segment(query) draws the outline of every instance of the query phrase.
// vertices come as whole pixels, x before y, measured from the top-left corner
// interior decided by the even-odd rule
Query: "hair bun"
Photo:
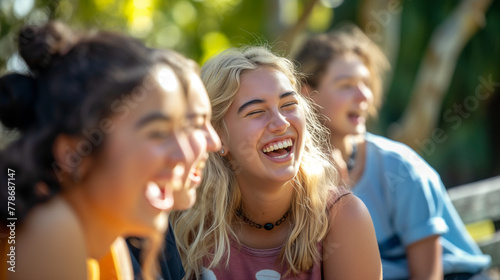
[[[33,72],[37,72],[47,67],[50,63],[54,55],[64,55],[72,47],[74,39],[73,32],[64,24],[57,21],[52,21],[43,26],[35,26],[31,25],[23,27],[20,32],[18,41],[20,54]]]
[[[9,74],[0,78],[0,119],[4,126],[10,129],[16,128],[24,131],[35,122],[35,108],[34,108],[36,96],[36,82],[34,78],[19,74]]]

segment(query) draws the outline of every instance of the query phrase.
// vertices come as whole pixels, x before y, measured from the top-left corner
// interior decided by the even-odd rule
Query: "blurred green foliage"
[[[0,72],[18,70],[23,67],[16,58],[15,34],[23,24],[41,24],[50,19],[59,19],[81,29],[95,28],[125,32],[144,41],[149,46],[159,48],[172,48],[201,63],[217,52],[229,47],[251,44],[267,44],[272,46],[281,44],[283,32],[298,19],[307,0],[95,0],[0,0]],[[496,113],[499,108],[499,85],[494,86],[487,99],[478,101],[478,106],[465,117],[460,117],[460,124],[445,117],[446,112],[453,109],[455,104],[461,104],[470,100],[481,83],[479,77],[500,83],[500,37],[497,32],[500,25],[500,1],[493,1],[486,15],[486,27],[478,32],[467,44],[460,57],[449,89],[443,103],[439,127],[443,129],[448,137],[444,143],[434,143],[434,149],[424,148],[418,151],[440,172],[446,185],[452,186],[500,174],[500,138],[499,134],[500,120]],[[432,1],[403,0],[400,45],[397,62],[393,67],[394,73],[378,122],[368,129],[385,136],[391,124],[399,119],[407,105],[421,59],[434,29],[447,18],[458,3],[454,0]],[[361,0],[321,0],[315,8],[307,24],[307,34],[325,32],[341,22],[350,21],[360,25],[359,12]]]

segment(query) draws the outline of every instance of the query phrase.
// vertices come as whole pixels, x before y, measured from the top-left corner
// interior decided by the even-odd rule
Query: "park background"
[[[368,130],[403,142],[412,147],[440,173],[447,188],[500,175],[500,0],[452,0],[430,1],[406,0],[157,0],[0,0],[0,74],[26,70],[16,51],[16,34],[23,24],[42,24],[52,19],[58,19],[77,29],[93,28],[125,32],[143,41],[149,46],[159,48],[172,48],[202,64],[208,58],[223,49],[251,44],[267,45],[283,55],[292,55],[307,36],[328,31],[336,26],[349,22],[356,24],[381,46],[392,64],[391,73],[387,76],[384,103],[377,121],[369,124]],[[17,134],[1,128],[0,149]]]

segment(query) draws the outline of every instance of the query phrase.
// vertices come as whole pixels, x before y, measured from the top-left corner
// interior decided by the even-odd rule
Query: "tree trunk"
[[[282,29],[280,33],[283,34],[280,39],[280,43],[274,47],[278,51],[284,52],[284,54],[289,55],[291,50],[293,46],[296,42],[296,39],[304,29],[312,13],[314,8],[319,2],[319,0],[309,0],[304,3],[303,11],[298,19],[294,24],[286,28]]]
[[[409,104],[402,117],[398,123],[393,125],[389,131],[389,137],[406,144],[413,148],[424,139],[430,137],[437,124],[443,98],[449,86],[459,55],[465,45],[481,26],[485,26],[485,12],[491,4],[491,0],[463,0],[453,12],[450,17],[437,28],[431,38],[429,46],[417,75],[416,81]]]
[[[359,19],[360,27],[368,37],[378,45],[387,58],[392,68],[396,65],[396,60],[399,52],[400,44],[400,38],[402,6],[400,0],[362,0],[359,11]],[[384,91],[388,88],[391,83],[393,71],[391,69],[384,78]]]

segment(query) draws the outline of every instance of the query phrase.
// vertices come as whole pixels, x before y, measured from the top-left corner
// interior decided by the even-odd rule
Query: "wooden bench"
[[[484,180],[448,189],[448,193],[456,209],[463,221],[481,249],[483,253],[490,255],[492,259],[491,267],[495,268],[500,268],[500,175]]]

